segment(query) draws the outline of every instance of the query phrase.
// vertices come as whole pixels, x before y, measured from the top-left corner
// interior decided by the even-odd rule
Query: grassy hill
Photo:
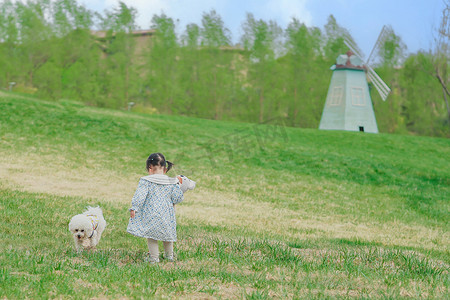
[[[105,297],[110,298],[129,297],[232,298],[303,297],[312,298],[335,297],[423,297],[436,298],[449,297],[450,140],[426,137],[309,130],[285,127],[280,120],[268,120],[263,124],[232,123],[161,115],[148,115],[87,107],[71,101],[47,102],[25,96],[0,92],[0,225],[1,247],[0,297],[13,298]],[[184,202],[177,207],[179,241],[174,245],[179,261],[152,266],[145,264],[146,241],[125,233],[130,202],[140,176],[145,175],[145,160],[151,152],[161,152],[177,165],[170,175],[183,174],[197,181],[196,190],[186,193]],[[97,252],[78,254],[73,250],[68,224],[71,216],[81,212],[86,205],[99,205],[103,208],[108,225]]]

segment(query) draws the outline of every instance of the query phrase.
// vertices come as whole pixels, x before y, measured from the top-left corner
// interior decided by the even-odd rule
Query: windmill
[[[387,33],[386,27],[384,26],[366,62],[364,63],[363,56],[359,53],[358,48],[348,36],[343,41],[350,50],[345,54],[340,55],[336,60],[336,64],[331,67],[333,72],[320,124],[318,129],[329,130],[364,131],[378,134],[378,129],[369,90],[368,79],[379,93],[383,101],[385,101],[391,90],[371,67],[370,62],[375,49],[377,49]]]

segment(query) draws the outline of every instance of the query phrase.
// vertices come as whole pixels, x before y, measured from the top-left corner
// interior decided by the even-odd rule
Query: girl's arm
[[[174,185],[173,191],[171,196],[171,200],[174,206],[179,203],[183,201],[184,198],[183,193],[179,186],[180,185]]]
[[[147,196],[148,192],[148,188],[146,182],[146,180],[142,179],[140,179],[138,186],[132,199],[132,205],[130,209],[130,217],[134,219],[135,213],[135,212],[139,210],[142,206]]]

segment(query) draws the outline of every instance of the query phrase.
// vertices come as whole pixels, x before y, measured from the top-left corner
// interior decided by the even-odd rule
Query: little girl
[[[127,228],[127,232],[139,237],[147,238],[149,253],[149,257],[145,260],[151,263],[155,263],[159,262],[159,258],[158,241],[163,241],[165,255],[163,257],[169,261],[173,261],[173,242],[177,241],[176,228],[176,222],[174,205],[183,201],[183,192],[179,185],[181,179],[168,177],[165,173],[169,171],[173,164],[165,159],[164,155],[160,153],[153,153],[148,158],[146,162],[146,167],[149,175],[141,178],[136,191],[132,199],[132,205],[130,209],[130,220]]]

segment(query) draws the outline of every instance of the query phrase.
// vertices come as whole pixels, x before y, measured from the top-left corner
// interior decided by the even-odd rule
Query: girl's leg
[[[150,238],[147,239],[147,240],[150,258],[150,262],[159,262],[159,256],[158,241]]]
[[[169,242],[165,241],[163,242],[165,254],[165,258],[169,260],[173,260],[173,242]]]

